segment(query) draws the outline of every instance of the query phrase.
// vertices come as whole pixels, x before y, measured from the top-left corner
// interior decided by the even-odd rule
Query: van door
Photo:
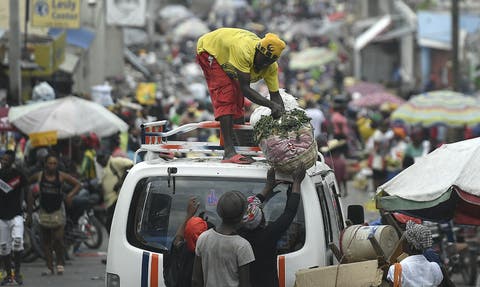
[[[325,239],[325,251],[327,255],[327,265],[333,265],[336,261],[329,247],[329,243],[334,243],[337,247],[341,247],[339,245],[340,232],[344,227],[340,204],[336,195],[336,190],[334,182],[329,185],[326,180],[316,183],[316,192],[318,197],[324,226],[323,227]]]

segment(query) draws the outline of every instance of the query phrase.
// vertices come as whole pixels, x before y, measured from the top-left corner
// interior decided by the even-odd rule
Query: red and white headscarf
[[[262,203],[258,197],[254,196],[251,196],[247,198],[247,200],[248,204],[247,209],[243,218],[243,225],[246,229],[251,230],[257,228],[260,224],[262,220]]]

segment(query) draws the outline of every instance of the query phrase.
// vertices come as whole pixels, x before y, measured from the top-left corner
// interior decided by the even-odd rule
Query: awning
[[[75,70],[79,61],[79,57],[77,55],[70,53],[66,52],[65,54],[65,58],[63,62],[59,67],[59,71],[60,70],[67,73],[72,74]]]
[[[451,17],[450,13],[433,11],[420,11],[418,14],[418,29],[417,38],[419,46],[424,47],[446,50],[451,50]],[[460,39],[460,43],[463,43],[462,37],[466,37],[466,34],[475,33],[480,25],[480,16],[464,12],[459,17],[459,28],[461,32]]]
[[[387,32],[377,37],[372,41],[376,42],[389,41],[393,39],[398,39],[405,36],[412,35],[415,31],[415,29],[407,26],[403,27],[401,27]]]
[[[95,33],[92,31],[86,28],[80,28],[78,29],[67,29],[67,33],[66,38],[67,44],[79,47],[83,49],[88,49],[93,41],[95,37]],[[55,36],[59,34],[63,31],[63,29],[53,28],[51,28],[48,33],[51,36]]]
[[[390,15],[385,15],[377,22],[355,39],[354,48],[354,49],[358,51],[364,48],[369,43],[379,35],[392,23],[392,19]]]

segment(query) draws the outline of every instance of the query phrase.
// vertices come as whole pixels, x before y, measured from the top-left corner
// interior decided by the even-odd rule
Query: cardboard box
[[[380,286],[382,283],[382,277],[383,273],[381,269],[378,269],[378,260],[365,261],[352,263],[335,265],[324,267],[320,267],[308,269],[302,269],[296,272],[296,278],[295,287],[316,287],[320,286],[325,287],[335,286],[350,287],[359,287]]]

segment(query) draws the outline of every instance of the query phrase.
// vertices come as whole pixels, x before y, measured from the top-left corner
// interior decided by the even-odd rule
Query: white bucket
[[[396,244],[399,239],[395,228],[389,225],[366,226],[360,225],[352,225],[343,230],[340,240],[340,250],[345,256],[348,262],[354,262],[377,259],[377,255],[369,239],[369,235],[372,234],[378,242],[386,257],[388,258],[394,250]]]

